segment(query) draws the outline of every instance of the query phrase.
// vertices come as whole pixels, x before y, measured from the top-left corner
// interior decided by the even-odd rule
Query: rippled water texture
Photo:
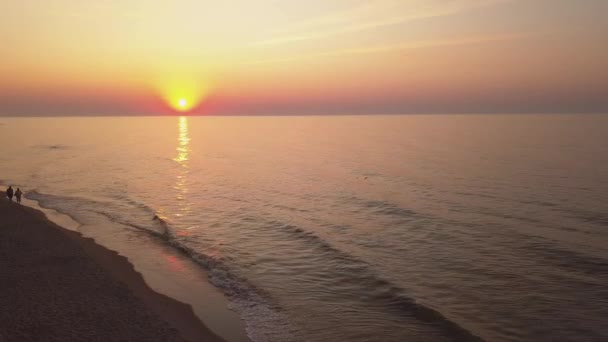
[[[487,115],[429,115],[425,116],[76,118],[0,119],[0,180],[25,187],[27,196],[73,217],[94,234],[115,234],[118,228],[158,237],[158,242],[176,247],[209,271],[210,281],[227,295],[236,311],[248,322],[250,336],[259,341],[442,341],[446,340],[535,341],[599,341],[608,339],[608,119],[608,115]]]

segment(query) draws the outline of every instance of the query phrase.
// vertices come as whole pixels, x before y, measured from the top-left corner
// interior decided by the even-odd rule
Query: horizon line
[[[0,118],[73,118],[77,117],[86,118],[113,117],[223,117],[290,117],[313,116],[321,116],[325,117],[334,116],[395,116],[418,115],[608,115],[608,111],[604,112],[534,112],[529,112],[415,112],[393,113],[378,113],[374,114],[368,113],[346,113],[314,114],[301,113],[293,114],[259,114],[255,113],[251,114],[210,114],[190,113],[168,114],[94,114],[90,115],[76,114],[54,115],[21,114],[17,115],[4,115],[0,114]]]

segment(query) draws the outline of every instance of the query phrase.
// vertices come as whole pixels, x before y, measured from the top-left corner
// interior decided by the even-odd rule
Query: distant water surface
[[[24,187],[28,197],[76,219],[85,235],[127,240],[124,245],[134,249],[146,238],[180,251],[208,271],[210,281],[228,297],[232,308],[245,320],[249,336],[256,341],[453,341],[484,339],[490,341],[608,341],[608,115],[423,115],[417,116],[206,117],[0,118],[0,180]],[[200,287],[200,280],[192,279],[189,286]]]

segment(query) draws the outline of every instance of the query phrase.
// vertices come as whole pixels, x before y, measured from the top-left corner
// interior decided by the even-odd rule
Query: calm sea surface
[[[121,254],[145,246],[150,264],[173,261],[163,251],[170,247],[206,270],[211,284],[223,292],[235,312],[245,320],[249,337],[257,341],[452,341],[481,339],[491,341],[608,341],[608,115],[429,115],[419,116],[262,117],[0,118],[0,181],[23,187],[27,197],[76,219],[80,231],[101,241],[123,241]],[[190,279],[185,289],[196,289],[205,279]],[[173,270],[177,280],[181,269],[178,264]]]

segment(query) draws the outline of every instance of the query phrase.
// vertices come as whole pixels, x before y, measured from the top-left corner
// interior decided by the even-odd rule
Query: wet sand
[[[151,290],[127,259],[74,232],[66,230],[49,221],[39,211],[0,199],[0,341],[67,341],[222,341],[198,320],[191,307]]]

